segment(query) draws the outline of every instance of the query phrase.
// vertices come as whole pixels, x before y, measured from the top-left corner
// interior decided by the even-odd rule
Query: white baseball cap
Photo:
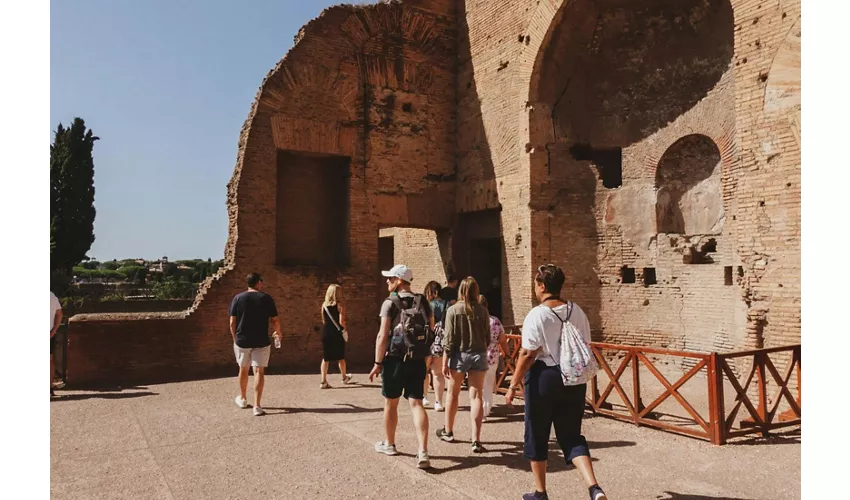
[[[386,277],[393,277],[398,278],[409,283],[413,281],[413,272],[405,265],[400,264],[394,266],[388,271],[382,271],[382,275]]]

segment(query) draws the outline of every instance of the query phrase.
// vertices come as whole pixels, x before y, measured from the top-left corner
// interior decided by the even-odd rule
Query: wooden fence
[[[801,380],[800,345],[727,353],[707,353],[661,349],[593,342],[590,346],[599,363],[600,371],[588,385],[587,404],[592,413],[706,440],[721,446],[731,438],[754,434],[767,435],[770,431],[785,427],[801,425],[801,407],[800,392]],[[509,379],[514,375],[521,339],[518,327],[507,327],[509,352],[504,354],[504,367],[497,380],[497,393],[506,393]],[[671,382],[658,366],[661,358],[679,360],[679,366],[686,366],[685,373]],[[641,383],[641,375],[651,374],[649,382],[663,391],[648,404],[644,404],[647,383]],[[680,390],[691,379],[694,385],[704,386],[688,398]],[[676,409],[662,412],[658,408],[671,398]],[[736,371],[742,366],[750,366],[744,383]],[[786,366],[782,374],[777,368],[778,359],[786,355]],[[749,417],[735,421],[742,407],[746,408]],[[792,394],[789,384],[796,372],[796,395]],[[727,396],[735,398],[727,412]],[[789,408],[780,414],[779,409],[784,401]],[[768,391],[774,388],[775,396],[768,401]],[[627,382],[621,381],[628,370]],[[613,401],[615,393],[621,402]],[[774,383],[768,382],[768,373]],[[755,388],[749,388],[754,379]]]

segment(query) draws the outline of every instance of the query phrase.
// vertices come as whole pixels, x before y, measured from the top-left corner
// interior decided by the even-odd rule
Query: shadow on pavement
[[[65,394],[57,393],[57,397],[51,398],[51,402],[74,401],[92,399],[127,399],[158,395],[158,393],[147,391],[142,392],[107,392],[76,394]]]
[[[468,469],[481,465],[494,465],[522,471],[528,471],[528,462],[523,455],[523,442],[483,442],[484,446],[488,451],[474,456],[470,451],[468,443],[457,441],[459,453],[468,452],[470,456],[440,456],[432,455],[431,458],[444,459],[457,462],[453,465],[441,469],[433,468],[426,471],[432,474],[440,474],[452,471]],[[576,469],[573,465],[565,463],[557,443],[551,442],[550,447],[550,459],[548,463],[548,472],[556,472]],[[636,446],[636,442],[628,441],[610,441],[606,442],[589,442],[588,444],[591,450],[618,447]],[[595,458],[590,459],[594,462],[599,460]]]
[[[383,412],[383,407],[379,408],[368,408],[346,403],[336,403],[337,407],[327,408],[313,408],[291,407],[264,407],[264,410],[278,411],[275,413],[268,413],[269,415],[278,414],[314,413],[317,414],[347,414],[374,413]]]
[[[743,498],[731,497],[720,497],[699,495],[685,494],[664,491],[665,496],[661,496],[657,497],[657,500],[748,500]]]

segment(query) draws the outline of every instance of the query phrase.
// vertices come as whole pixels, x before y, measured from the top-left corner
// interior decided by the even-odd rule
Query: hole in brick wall
[[[766,201],[762,200],[758,202],[760,207],[764,207],[765,206],[765,202]]]
[[[625,284],[632,284],[636,283],[636,273],[634,268],[627,267],[626,265],[621,268],[621,282]]]
[[[657,284],[656,269],[654,268],[643,268],[643,276],[644,286],[648,286]]]
[[[500,71],[508,67],[509,63],[509,61],[501,61],[497,69],[497,71]]]
[[[683,263],[688,264],[711,264],[715,262],[711,254],[716,253],[717,251],[716,239],[712,238],[700,247],[693,248],[690,254],[685,254],[683,258]]]
[[[410,103],[404,103],[402,106],[402,110],[405,112],[412,112],[412,104]]]
[[[349,242],[349,196],[350,158],[345,156],[323,155],[290,151],[279,151],[277,158],[276,231],[276,264],[286,266],[315,266],[327,268],[347,267]]]
[[[743,279],[744,275],[744,270],[742,266],[737,266],[737,274],[739,281]]]
[[[595,148],[588,144],[580,143],[572,146],[569,151],[573,158],[579,161],[589,161],[595,165],[598,169],[600,178],[603,182],[603,186],[609,189],[620,187],[622,184],[622,148],[618,147],[614,148]]]
[[[733,267],[731,266],[725,266],[724,269],[724,285],[729,286],[733,285]]]
[[[523,42],[525,37],[523,37],[525,36],[521,34],[518,36],[518,40],[521,44]]]

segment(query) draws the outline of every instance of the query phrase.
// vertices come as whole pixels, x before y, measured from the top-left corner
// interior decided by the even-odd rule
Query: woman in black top
[[[346,341],[343,335],[345,328],[345,309],[341,302],[342,296],[341,286],[333,284],[328,287],[322,309],[322,317],[323,325],[322,334],[323,360],[321,364],[321,378],[320,389],[332,388],[327,381],[327,376],[330,362],[337,361],[342,375],[342,384],[349,384],[352,378],[346,371],[345,353]]]

